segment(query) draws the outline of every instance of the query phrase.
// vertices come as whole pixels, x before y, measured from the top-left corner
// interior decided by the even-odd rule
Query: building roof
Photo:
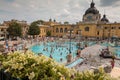
[[[101,18],[102,23],[103,22],[109,22],[109,21],[104,13],[102,20]]]
[[[49,27],[51,26],[45,25],[41,25],[41,24],[37,26],[42,27]]]
[[[99,12],[95,7],[95,3],[92,1],[90,5],[90,6],[91,7],[86,10],[85,15],[89,14],[90,13],[95,14],[99,14]]]
[[[8,28],[8,26],[0,25],[0,28]]]

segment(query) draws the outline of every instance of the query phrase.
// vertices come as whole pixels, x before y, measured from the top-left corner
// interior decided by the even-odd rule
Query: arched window
[[[2,31],[4,31],[3,27],[1,30]]]
[[[85,31],[89,31],[89,27],[85,27]]]
[[[60,33],[63,33],[63,28],[60,28]]]
[[[56,28],[56,33],[60,31],[58,30],[60,29]]]
[[[65,27],[64,32],[67,33],[67,28],[66,29]]]
[[[99,35],[99,31],[98,30],[97,35]]]
[[[115,27],[112,27],[112,29],[115,29]]]

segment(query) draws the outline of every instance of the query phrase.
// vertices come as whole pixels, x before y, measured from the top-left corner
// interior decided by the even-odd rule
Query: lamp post
[[[80,45],[81,33],[83,31],[79,30],[78,29],[79,39],[79,48],[80,50]]]
[[[8,49],[8,45],[9,47],[8,43],[7,36],[9,34],[5,29],[4,31],[4,39],[6,48]]]
[[[104,32],[105,32],[103,25],[101,28],[102,30],[102,40],[104,40],[105,36]]]
[[[118,38],[116,36],[115,41],[115,46],[118,46]]]
[[[114,32],[112,30],[111,39],[112,44],[113,42]]]
[[[8,32],[4,31],[4,38],[6,41],[7,37],[7,33]]]
[[[67,61],[68,63],[72,61],[71,48],[71,35],[73,32],[73,30],[71,29],[67,32],[70,33],[69,39],[70,37],[69,49],[69,54],[67,56]]]
[[[69,38],[70,38],[69,50],[70,55],[71,53],[71,33],[72,35],[73,31],[71,28],[68,32],[70,34]]]
[[[108,32],[108,43],[110,40],[110,29]]]

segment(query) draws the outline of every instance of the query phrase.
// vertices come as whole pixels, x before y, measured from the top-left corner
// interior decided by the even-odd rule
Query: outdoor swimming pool
[[[116,56],[120,58],[120,45],[119,47],[115,47],[115,52]]]
[[[69,53],[70,46],[70,42],[48,42],[44,43],[41,43],[33,46],[29,49],[32,51],[36,54],[42,53],[44,55],[50,57],[50,56],[55,60],[58,62],[59,62],[63,63],[67,61],[67,58],[66,58]],[[77,56],[76,55],[78,49],[77,46],[76,46],[78,42],[71,42],[71,51],[72,57],[73,59]],[[87,45],[90,46],[96,43],[92,42],[87,42]],[[83,47],[85,43],[83,42],[81,42],[81,46]]]
[[[50,57],[51,54],[51,57],[57,61],[58,62],[66,62],[66,57],[69,53],[69,43],[67,42],[63,43],[49,42],[47,43],[41,43],[40,45],[36,45],[31,48],[32,51],[36,54],[42,53],[44,55]],[[76,48],[76,43],[71,42],[71,49],[72,57],[75,58],[76,56],[77,46]]]

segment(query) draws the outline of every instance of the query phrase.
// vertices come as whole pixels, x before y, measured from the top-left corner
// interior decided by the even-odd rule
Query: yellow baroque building
[[[56,25],[52,26],[52,36],[58,37],[62,37],[66,35],[67,35],[69,28],[70,30],[71,25],[66,25],[62,24],[60,25]]]
[[[39,37],[46,37],[47,30],[49,27],[50,26],[44,25],[39,25],[40,32]]]
[[[7,30],[8,26],[0,25],[0,40],[3,39],[5,39],[7,36]]]
[[[120,38],[120,23],[110,23],[105,14],[104,14],[102,18],[101,19],[101,15],[97,9],[96,10],[95,3],[92,1],[89,8],[86,10],[83,16],[83,18],[81,22],[77,22],[79,23],[73,25],[69,24],[64,24],[58,23],[54,20],[53,22],[50,18],[49,22],[44,23],[44,25],[48,25],[49,27],[45,30],[46,32],[44,32],[45,34],[48,31],[52,32],[51,33],[51,36],[58,37],[60,37],[69,36],[69,35],[68,31],[70,30],[74,31],[72,32],[72,36],[79,35],[80,35],[84,38],[91,38],[104,39],[109,38],[116,37]],[[81,31],[80,33],[78,32]]]

